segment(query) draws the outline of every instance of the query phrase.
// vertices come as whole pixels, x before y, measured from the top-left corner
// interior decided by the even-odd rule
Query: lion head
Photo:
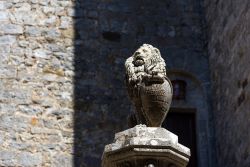
[[[162,58],[159,50],[151,45],[147,44],[143,44],[139,49],[137,49],[133,55],[127,59],[125,64],[127,77],[129,83],[138,83],[142,81],[144,77],[148,78],[152,78],[152,76],[162,78],[166,76],[165,63],[164,59]]]
[[[151,45],[147,44],[143,44],[140,48],[136,50],[134,54],[132,55],[133,59],[133,63],[135,67],[141,66],[144,65],[145,67],[145,69],[147,69],[151,66],[155,65],[159,63],[165,63],[163,59],[159,50]]]

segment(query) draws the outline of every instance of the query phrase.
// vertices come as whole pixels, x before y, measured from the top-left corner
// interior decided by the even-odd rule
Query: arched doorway
[[[177,70],[172,70],[168,72],[168,77],[172,80],[181,80],[186,83],[185,98],[183,99],[173,99],[172,103],[171,108],[163,124],[163,127],[179,136],[179,143],[183,144],[191,149],[191,158],[188,167],[210,167],[212,149],[211,144],[212,137],[210,123],[210,119],[211,117],[209,113],[210,108],[209,104],[209,100],[207,96],[206,84],[199,80],[196,76],[185,71]]]

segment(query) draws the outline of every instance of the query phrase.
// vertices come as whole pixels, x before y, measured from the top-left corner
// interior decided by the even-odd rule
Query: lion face
[[[158,77],[163,78],[166,74],[165,66],[165,62],[161,56],[159,50],[151,45],[147,44],[143,44],[139,49],[137,49],[133,55],[127,59],[125,65],[129,83],[137,83],[141,82],[144,78],[150,78],[158,76]]]
[[[138,49],[136,51],[133,55],[133,63],[136,67],[140,66],[147,65],[150,63],[149,59],[150,59],[152,54],[151,53],[151,48],[145,46],[147,45],[145,44]]]
[[[154,66],[159,63],[161,62],[159,61],[164,61],[161,56],[159,50],[151,45],[147,44],[143,44],[140,48],[136,50],[136,52],[132,55],[133,59],[133,63],[135,67],[144,66],[145,69],[149,69],[147,68]]]

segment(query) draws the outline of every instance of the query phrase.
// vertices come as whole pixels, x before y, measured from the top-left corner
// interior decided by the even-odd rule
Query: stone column
[[[190,155],[190,149],[178,143],[178,136],[170,132],[163,128],[159,127],[146,127],[146,125],[138,125],[132,128],[115,134],[115,138],[114,143],[106,145],[105,148],[102,159],[102,167],[186,167],[188,163]]]

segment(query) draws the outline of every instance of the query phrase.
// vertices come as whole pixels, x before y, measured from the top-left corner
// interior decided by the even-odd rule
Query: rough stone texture
[[[114,143],[105,146],[105,148],[102,159],[102,167],[114,167],[121,166],[125,163],[129,163],[131,167],[134,166],[141,166],[148,165],[148,160],[155,161],[153,166],[161,167],[170,166],[169,163],[177,167],[186,167],[190,156],[190,149],[178,143],[178,136],[170,132],[163,128],[157,127],[146,127],[146,125],[138,125],[132,128],[115,134]]]
[[[74,61],[75,67],[75,144],[75,152],[74,161],[76,165],[97,166],[101,163],[100,158],[104,145],[112,141],[114,133],[127,129],[127,115],[132,112],[133,107],[129,101],[126,92],[126,88],[124,83],[125,75],[124,63],[127,58],[133,54],[136,49],[144,43],[149,43],[158,48],[161,52],[162,57],[166,62],[166,67],[173,78],[182,76],[189,77],[195,87],[190,87],[190,91],[199,90],[199,95],[187,92],[193,104],[180,103],[176,103],[175,107],[192,108],[197,108],[197,129],[198,161],[199,167],[208,167],[213,166],[213,150],[212,146],[213,134],[209,132],[213,126],[210,116],[209,102],[210,94],[210,86],[208,60],[205,48],[204,20],[202,12],[202,8],[199,0],[185,1],[187,0],[177,0],[173,1],[165,0],[159,0],[155,1],[149,0],[144,1],[122,0],[117,1],[113,0],[106,0],[102,1],[94,0],[85,0],[85,2],[76,2],[76,11],[68,10],[69,15],[75,17],[75,57]],[[66,28],[63,33],[66,36],[72,34]]]
[[[0,156],[0,166],[17,166],[21,164],[27,167],[29,162],[24,162],[26,157],[33,155],[32,166],[69,166],[73,160],[76,166],[100,167],[101,161],[101,155],[105,144],[111,142],[114,133],[127,128],[126,117],[133,109],[127,97],[124,81],[125,75],[124,62],[142,43],[149,43],[161,50],[162,56],[166,61],[167,69],[174,71],[171,76],[175,77],[180,75],[176,72],[184,71],[196,84],[190,84],[188,96],[201,110],[197,112],[197,123],[199,154],[199,167],[206,167],[211,166],[212,157],[210,145],[212,138],[209,108],[209,74],[204,39],[202,8],[199,0],[177,0],[173,1],[165,0],[154,1],[150,0],[141,1],[125,0],[34,0],[6,0],[0,2],[0,120],[0,151],[5,156]],[[198,89],[204,98],[199,98],[191,92]],[[184,104],[174,103],[178,107]],[[63,162],[57,162],[62,159],[59,155],[63,157]],[[188,104],[187,107],[195,107]]]
[[[208,41],[208,47],[210,64],[213,84],[213,108],[215,120],[217,157],[219,167],[250,167],[250,135],[249,131],[250,121],[249,122],[250,114],[249,110],[250,98],[249,93],[250,87],[249,85],[250,77],[249,73],[250,69],[249,62],[250,46],[250,1],[248,0],[227,1],[217,0],[205,0],[206,10],[206,14],[208,26],[208,32],[209,36]]]
[[[73,31],[73,18],[68,16],[67,10],[75,8],[72,0],[67,0],[61,1],[55,0],[6,0],[0,2],[0,97],[0,166],[71,166],[72,162],[73,132],[73,76],[68,74],[73,73],[73,38],[61,36],[65,28]],[[61,9],[60,14],[53,12]],[[63,27],[59,26],[63,23]]]

